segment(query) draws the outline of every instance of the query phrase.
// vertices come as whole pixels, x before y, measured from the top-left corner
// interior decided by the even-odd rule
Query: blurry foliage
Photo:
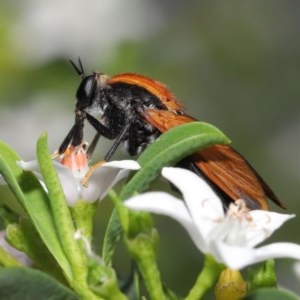
[[[165,26],[151,36],[141,40],[119,40],[109,54],[103,54],[99,50],[99,57],[95,62],[86,57],[82,57],[87,72],[98,71],[109,74],[128,72],[139,72],[164,82],[185,105],[188,113],[202,121],[208,121],[221,128],[232,140],[236,148],[247,157],[288,206],[290,213],[300,213],[298,192],[300,168],[299,150],[300,146],[298,129],[288,148],[280,148],[279,137],[294,124],[299,127],[300,97],[300,24],[299,15],[300,3],[296,1],[233,1],[229,2],[217,1],[155,1],[165,17]],[[74,96],[79,80],[67,60],[77,57],[58,57],[54,60],[34,65],[24,64],[24,57],[20,58],[22,50],[14,48],[10,30],[18,18],[19,11],[14,7],[17,3],[2,0],[0,7],[0,104],[4,107],[10,106],[23,107],[37,94],[58,93],[68,98],[54,98],[52,102],[59,101],[63,110],[74,111]],[[181,230],[163,218],[157,218],[161,231],[161,250],[160,262],[169,274],[163,274],[177,292],[184,294],[191,287],[191,280],[198,271],[199,258],[192,244]],[[278,232],[277,238],[300,243],[298,232],[299,219],[286,224],[287,232]],[[111,210],[111,203],[101,205],[102,209],[99,213],[99,244],[103,237],[102,233],[106,225],[106,216]],[[289,165],[298,165],[298,173],[289,173]],[[1,198],[9,199],[5,188],[0,187]],[[295,290],[291,281],[287,282],[278,272],[283,284],[288,284]],[[95,29],[90,38],[101,38]],[[109,16],[107,16],[107,35],[113,24],[109,24]],[[28,35],[28,43],[35,43]],[[14,137],[18,139],[18,132],[13,132]],[[55,123],[55,111],[52,110],[53,119]],[[28,111],[28,123],[32,119]],[[188,256],[187,249],[193,254]],[[43,125],[39,124],[42,133]],[[270,145],[278,147],[274,150]],[[286,154],[283,149],[289,149]],[[64,133],[69,129],[63,128]]]

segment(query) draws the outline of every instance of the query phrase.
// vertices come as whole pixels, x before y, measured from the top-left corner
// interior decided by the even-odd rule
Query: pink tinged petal
[[[212,254],[216,259],[218,261],[224,263],[228,267],[232,269],[242,269],[250,265],[262,262],[268,259],[283,258],[291,258],[295,259],[300,260],[300,245],[292,243],[275,243],[258,248],[254,248],[240,247],[230,246],[221,242],[212,242],[210,249]]]
[[[245,247],[253,247],[257,245],[266,239],[273,234],[273,232],[283,225],[287,221],[296,216],[292,214],[281,214],[274,212],[259,210],[254,210],[249,212],[252,219],[253,224],[249,224],[245,232],[247,244],[246,242]]]
[[[119,181],[127,176],[130,170],[136,170],[140,169],[140,165],[136,162],[132,160],[124,160],[120,161],[114,161],[108,162],[104,164],[93,172],[92,176],[88,182],[88,186],[87,188],[81,185],[81,195],[83,199],[89,200],[93,202],[99,199],[103,199],[107,194],[110,189]]]
[[[194,222],[204,239],[207,240],[209,234],[218,223],[224,218],[224,214],[221,200],[219,198],[207,183],[200,177],[194,173],[188,170],[179,168],[163,168],[162,175],[175,185],[182,193],[190,214],[192,217]]]
[[[186,207],[182,201],[171,195],[163,192],[150,192],[142,194],[132,197],[124,202],[125,206],[133,210],[150,212],[152,213],[164,215],[172,218],[180,223],[187,231],[195,244],[202,252],[206,253],[207,251],[204,241],[197,228],[196,228]]]

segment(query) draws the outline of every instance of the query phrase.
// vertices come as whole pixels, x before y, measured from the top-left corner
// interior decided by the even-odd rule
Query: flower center
[[[235,203],[231,203],[227,212],[220,224],[214,229],[216,229],[214,238],[224,242],[229,245],[242,246],[246,244],[247,238],[246,232],[249,230],[249,227],[256,227],[251,216],[244,200],[240,199],[235,201]]]
[[[236,202],[230,204],[226,215],[227,217],[237,219],[241,221],[241,222],[245,220],[249,222],[253,221],[252,220],[252,218],[250,214],[249,213],[250,210],[249,209],[246,205],[245,201],[243,199],[239,199],[235,201]]]
[[[67,149],[60,159],[61,164],[70,169],[73,173],[74,177],[78,178],[82,178],[85,174],[89,168],[87,154],[85,149],[86,147],[86,143],[84,142],[77,146],[75,147],[71,145]]]

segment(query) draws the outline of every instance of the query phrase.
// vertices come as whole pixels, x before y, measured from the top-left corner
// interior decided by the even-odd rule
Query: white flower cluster
[[[270,244],[256,248],[256,246],[266,239],[285,222],[295,216],[268,211],[258,210],[249,210],[242,199],[236,201],[230,205],[225,214],[221,200],[205,180],[188,170],[179,168],[163,168],[162,175],[172,183],[183,194],[183,200],[164,192],[148,192],[133,197],[125,201],[125,205],[132,210],[145,211],[168,216],[176,220],[186,229],[194,243],[202,253],[210,254],[219,262],[232,269],[241,269],[247,266],[273,258],[281,258],[286,257],[300,260],[300,245],[284,242]],[[69,206],[73,206],[80,198],[92,202],[103,199],[113,185],[126,176],[130,170],[138,170],[141,166],[136,162],[131,160],[115,161],[105,163],[99,168],[95,169],[90,178],[86,188],[81,182],[89,168],[88,161],[84,144],[77,147],[70,146],[62,157],[60,162],[53,161],[59,177]],[[25,170],[33,171],[43,184],[37,161],[26,162],[22,161],[17,163]]]
[[[218,262],[223,263],[228,267],[232,269],[241,269],[245,267],[268,259],[288,257],[300,260],[300,246],[292,243],[273,243],[259,248],[255,248],[258,244],[262,242],[267,238],[286,221],[294,217],[294,215],[282,214],[268,211],[258,210],[248,210],[243,200],[239,200],[231,204],[226,214],[221,201],[205,180],[188,170],[177,168],[163,168],[162,175],[181,191],[184,201],[164,192],[150,192],[133,197],[125,202],[126,206],[134,210],[146,211],[168,216],[178,221],[187,231],[195,244],[201,252],[213,255]]]

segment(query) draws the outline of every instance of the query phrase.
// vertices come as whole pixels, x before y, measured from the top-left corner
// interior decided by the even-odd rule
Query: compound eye
[[[89,106],[90,104],[93,92],[94,85],[95,79],[95,75],[89,75],[84,78],[80,84],[80,86],[79,86],[76,94],[77,102],[77,108],[85,108]]]

